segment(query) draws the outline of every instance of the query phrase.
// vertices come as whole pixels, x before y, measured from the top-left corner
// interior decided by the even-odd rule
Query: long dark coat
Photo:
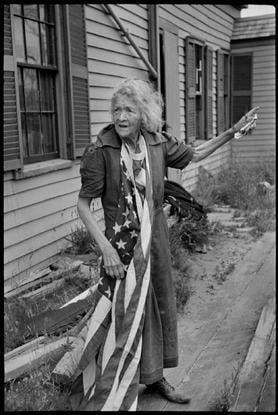
[[[176,139],[164,133],[153,134],[142,130],[147,146],[150,162],[153,188],[154,216],[151,251],[151,283],[146,302],[146,311],[144,324],[141,363],[140,367],[141,371],[140,382],[146,384],[152,383],[162,378],[163,368],[174,367],[178,365],[177,320],[176,306],[174,292],[174,286],[171,274],[171,265],[167,223],[162,207],[164,196],[164,179],[168,167],[182,169],[191,161],[193,153],[192,149]],[[104,213],[106,234],[114,226],[120,190],[120,163],[121,141],[115,130],[114,125],[110,124],[99,133],[96,142],[87,146],[83,155],[80,166],[82,185],[79,196],[93,198],[101,197]]]

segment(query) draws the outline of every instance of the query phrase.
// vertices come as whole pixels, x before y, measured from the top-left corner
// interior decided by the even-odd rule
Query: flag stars
[[[119,242],[116,242],[116,243],[118,247],[118,249],[125,249],[125,244],[126,246],[127,242],[123,242],[121,238]]]
[[[116,234],[121,231],[121,227],[123,226],[117,224],[117,222],[115,222],[115,225],[113,227],[115,234]]]
[[[130,232],[131,238],[136,238],[138,235],[139,234],[135,232],[137,231],[133,230]]]
[[[128,228],[130,223],[131,223],[131,221],[127,219],[126,220],[123,225],[124,226]]]
[[[128,203],[131,204],[132,202],[132,197],[130,193],[129,192],[127,196],[125,196],[125,197]]]

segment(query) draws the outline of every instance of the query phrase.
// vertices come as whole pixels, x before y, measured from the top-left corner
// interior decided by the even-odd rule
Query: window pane
[[[19,17],[15,17],[15,26],[14,24],[15,32],[15,53],[17,61],[21,61],[19,62],[25,61],[25,55],[24,42],[23,23],[23,19]]]
[[[40,64],[41,61],[40,56],[40,52],[39,31],[39,26],[37,22],[26,20],[25,23],[26,38],[27,54],[28,63],[33,63]]]
[[[41,71],[40,74],[40,86],[41,94],[40,92],[41,100],[41,109],[42,111],[46,110],[50,111],[54,111],[54,80],[52,75],[45,71]]]
[[[27,135],[28,139],[29,155],[31,155],[29,156],[42,154],[41,134],[40,121],[40,115],[38,114],[28,114],[26,115],[27,123]]]
[[[43,24],[41,24],[41,29],[42,49],[42,54],[43,64],[46,65],[54,65],[55,63],[54,41],[54,29],[51,27],[47,25]]]
[[[40,9],[40,19],[41,21],[45,21],[51,23],[55,22],[54,21],[54,10],[53,5],[45,5],[41,4],[39,5]]]
[[[18,14],[22,15],[22,5],[20,4],[14,4],[13,7],[13,12],[14,14]]]
[[[44,154],[49,153],[57,151],[56,150],[56,144],[55,129],[53,124],[54,122],[54,115],[52,114],[42,114],[42,132],[43,140]]]
[[[39,111],[40,108],[39,103],[39,93],[37,77],[37,73],[35,69],[25,68],[24,69],[24,85],[25,99],[25,103],[26,111]]]
[[[19,91],[20,103],[20,107],[21,111],[24,111],[24,94],[23,85],[22,76],[22,72],[21,68],[18,68],[18,83]]]
[[[36,4],[32,4],[34,5],[24,5],[24,13],[25,17],[30,18],[38,19],[38,5]]]
[[[26,134],[27,133],[26,131],[25,114],[21,114],[21,124],[22,130],[23,148],[23,157],[26,158],[28,157],[27,141]]]

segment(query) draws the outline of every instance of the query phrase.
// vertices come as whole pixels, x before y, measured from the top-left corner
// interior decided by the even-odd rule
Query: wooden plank
[[[40,247],[33,250],[30,254],[20,257],[16,258],[7,264],[4,265],[5,283],[5,290],[10,287],[9,291],[14,288],[17,288],[17,286],[22,284],[27,274],[24,274],[24,271],[28,270],[32,267],[39,264],[47,259],[55,256],[62,250],[66,248],[70,244],[65,240],[64,236],[59,239],[55,239],[51,238],[49,243],[45,245],[37,245]],[[11,279],[18,275],[16,274],[23,274],[21,278],[20,276],[14,280],[14,284]],[[65,235],[70,233],[71,229],[70,228],[66,231],[65,229]],[[81,223],[80,221],[76,221],[76,225]]]
[[[136,78],[136,77],[148,80],[148,73],[144,66],[143,68],[136,67],[132,67],[125,65],[116,64],[112,61],[108,62],[102,62],[95,59],[90,59],[88,62],[88,68],[89,72],[94,73],[102,73],[109,75],[115,75],[121,77],[132,77]]]
[[[17,258],[18,259],[25,256],[33,253],[42,247],[64,238],[71,234],[76,227],[76,225],[80,223],[80,220],[77,215],[72,218],[67,222],[55,227],[51,228],[47,231],[37,235],[35,235],[31,238],[26,238],[26,240],[13,245],[9,247],[4,250],[4,264],[6,265],[12,262]],[[65,245],[70,243],[65,240]]]
[[[73,207],[68,208],[56,213],[50,214],[39,219],[28,222],[24,224],[5,231],[4,239],[4,243],[5,249],[21,242],[27,243],[27,240],[49,230],[50,224],[51,224],[52,229],[67,223],[73,219],[77,218],[78,216],[76,205]]]
[[[83,348],[85,343],[85,339],[88,331],[88,324],[82,330],[78,336],[74,340],[72,344],[72,350],[66,352],[59,361],[55,367],[51,374],[51,378],[55,381],[56,384],[60,384],[65,385],[74,380],[74,376],[78,368],[79,363],[83,352]]]
[[[80,300],[82,300],[93,294],[96,291],[98,284],[96,284],[92,287],[89,287],[89,288],[72,299],[70,300],[62,306],[59,308],[63,308],[69,305],[70,304],[74,303]]]
[[[13,227],[18,227],[30,222],[37,220],[46,216],[60,212],[64,209],[76,207],[77,201],[77,192],[71,192],[73,193],[63,194],[59,196],[54,199],[50,199],[39,203],[32,207],[25,207],[18,209],[14,211],[8,212],[4,215],[4,231],[15,228]],[[63,207],[63,209],[60,208]]]
[[[115,27],[111,25],[109,21],[109,26],[102,24],[98,21],[91,21],[87,20],[87,29],[88,43],[88,47],[92,46],[91,40],[93,36],[97,36],[102,38],[104,42],[110,39],[114,39],[115,41],[125,43],[126,41],[124,37],[122,36],[117,36],[116,40],[115,38]],[[136,40],[136,42],[138,46],[143,48],[146,49],[146,44],[147,38],[143,37],[138,37],[137,35]]]
[[[120,41],[119,41],[115,39],[105,39],[105,42],[102,37],[95,35],[88,35],[88,41],[89,45],[88,50],[90,49],[92,52],[93,55],[94,53],[96,48],[101,49],[99,50],[113,51],[122,55],[127,55],[134,54],[134,52],[131,48],[131,46],[129,42],[124,38]],[[141,48],[139,49],[145,50],[147,54],[148,52],[148,43],[146,39],[144,46],[142,41],[141,46],[137,45]]]
[[[8,298],[10,298],[24,292],[36,287],[37,286],[42,284],[42,283],[46,284],[54,280],[61,278],[67,274],[67,273],[72,272],[78,270],[83,261],[76,260],[72,262],[68,257],[63,258],[59,257],[59,258],[55,263],[53,260],[52,266],[54,265],[59,268],[55,271],[53,271],[48,267],[44,269],[35,271],[36,272],[30,272],[28,276],[25,280],[25,284],[23,284],[19,287],[4,294]]]
[[[80,177],[72,178],[65,181],[54,183],[50,185],[46,185],[41,187],[40,191],[30,189],[20,194],[20,196],[16,194],[8,196],[4,199],[4,212],[9,212],[27,206],[33,205],[40,202],[51,199],[55,199],[55,197],[65,194],[72,193],[74,190],[77,191],[80,189]]]
[[[46,336],[40,336],[27,343],[24,344],[14,349],[9,352],[5,353],[5,359],[11,359],[24,353],[27,351],[29,352],[33,350],[38,347],[38,345],[46,341]]]
[[[256,331],[250,346],[244,363],[240,371],[237,387],[236,399],[229,411],[234,412],[254,412],[256,407],[258,397],[264,381],[263,376],[265,369],[265,362],[270,355],[275,338],[273,334],[275,331],[275,318],[276,314],[275,307],[275,298],[270,298],[266,305],[263,308],[257,327]]]
[[[52,358],[50,359],[58,360],[64,353],[66,349],[65,348],[75,339],[72,337],[64,336],[64,337],[46,344],[40,344],[34,349],[30,351],[26,350],[18,356],[13,356],[15,357],[9,359],[5,358],[4,367],[5,365],[5,376],[4,381],[8,382],[21,376],[26,373],[29,373],[37,367],[47,359]]]
[[[11,175],[9,181],[5,182],[3,190],[3,195],[7,196],[24,192],[27,190],[36,189],[36,188],[40,189],[42,186],[49,185],[53,183],[60,182],[73,179],[80,176],[79,170],[80,166],[79,160],[72,168],[68,169],[63,169],[52,172],[35,177],[31,177],[25,180],[13,180],[13,177]]]
[[[29,319],[29,325],[32,329],[32,332],[37,334],[47,333],[48,335],[57,334],[69,329],[78,319],[80,315],[88,311],[93,305],[95,301],[95,291],[91,290],[88,296],[84,298],[66,305],[57,309],[44,312]]]
[[[60,279],[62,280],[54,281],[38,289],[22,295],[21,297],[24,299],[27,299],[36,300],[43,296],[47,295],[60,288],[65,285],[65,283],[64,279]]]
[[[135,51],[132,53],[128,53],[125,55],[120,54],[111,50],[107,51],[106,49],[100,50],[102,49],[88,49],[88,58],[89,60],[93,59],[101,62],[105,62],[109,63],[112,62],[117,65],[127,66],[131,68],[135,68],[140,67],[144,68],[145,66],[143,62],[140,58]],[[148,59],[148,55],[147,51],[143,50],[142,49],[142,53],[145,58]],[[127,45],[127,52],[129,50]]]

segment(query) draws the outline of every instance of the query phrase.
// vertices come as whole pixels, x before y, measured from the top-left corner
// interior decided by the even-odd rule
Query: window
[[[25,164],[59,157],[57,118],[56,89],[56,80],[58,69],[57,64],[55,38],[56,38],[55,28],[54,5],[33,4],[28,5],[13,5],[14,17],[14,35],[15,55],[17,63],[17,71],[19,91],[20,111],[22,138],[23,160]]]
[[[60,159],[75,159],[81,156],[87,143],[90,143],[90,117],[86,33],[84,4],[6,4],[4,10],[4,84],[4,171],[17,171],[18,178],[25,177],[25,173],[32,170],[33,165],[24,169],[24,165],[39,162],[38,168],[42,167],[51,169],[52,165],[58,166]],[[51,159],[57,159],[55,163],[46,163]],[[59,163],[64,166],[65,162]],[[46,161],[43,165],[39,164]]]
[[[237,55],[232,55],[232,123],[237,122],[245,113],[249,111],[252,106],[251,100],[252,78],[252,54],[239,54]]]
[[[199,40],[188,37],[185,40],[185,121],[186,141],[190,143],[196,140],[202,140],[212,138],[212,50],[205,45],[205,43]]]

